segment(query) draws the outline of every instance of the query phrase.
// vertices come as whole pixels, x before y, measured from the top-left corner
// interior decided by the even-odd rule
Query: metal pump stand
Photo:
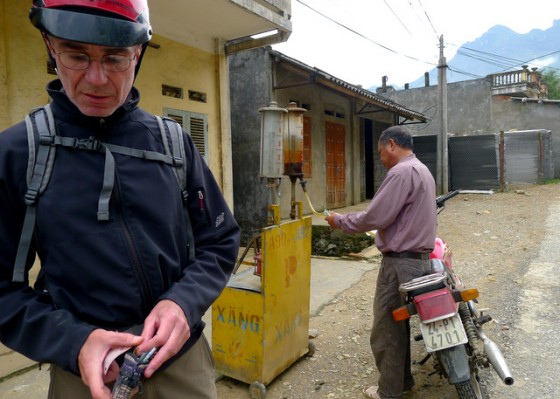
[[[290,112],[271,103],[269,107],[262,107],[263,119],[261,143],[268,148],[261,148],[261,176],[266,178],[267,185],[271,190],[271,204],[267,207],[272,215],[269,225],[260,231],[260,247],[256,251],[254,267],[240,271],[233,275],[222,293],[212,306],[212,346],[217,372],[221,374],[249,384],[249,392],[252,399],[265,399],[267,385],[302,356],[314,354],[314,347],[309,341],[309,320],[312,223],[310,216],[302,217],[302,202],[295,201],[295,185],[297,178],[301,178],[301,155],[297,175],[288,174],[292,183],[291,220],[280,222],[280,209],[273,191],[278,189],[282,175],[281,164],[293,166],[293,162],[286,162],[286,145],[290,145],[290,137],[286,137],[284,129],[289,126],[283,117]],[[301,118],[302,110],[297,108],[294,118]],[[270,147],[275,150],[270,154]]]

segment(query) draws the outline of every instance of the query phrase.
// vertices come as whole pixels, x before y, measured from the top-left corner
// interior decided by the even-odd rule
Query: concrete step
[[[2,345],[0,345],[0,380],[10,376],[18,372],[29,368],[37,364],[37,363],[17,353]]]

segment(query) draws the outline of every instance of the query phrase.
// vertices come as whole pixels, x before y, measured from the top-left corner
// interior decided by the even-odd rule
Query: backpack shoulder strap
[[[185,222],[187,233],[189,256],[189,260],[193,260],[195,253],[194,238],[187,206],[188,193],[187,188],[187,161],[185,158],[185,153],[183,133],[182,127],[174,120],[170,118],[163,118],[156,115],[156,117],[162,138],[163,144],[166,154],[171,156],[173,160],[172,167],[177,178],[180,189],[183,202]]]
[[[180,125],[172,119],[168,118],[163,118],[156,115],[161,134],[165,152],[172,157],[174,169],[177,178],[182,191],[186,189],[186,163],[183,136],[183,131]]]
[[[26,265],[35,225],[36,202],[38,197],[43,193],[49,181],[52,170],[56,148],[51,145],[53,136],[55,135],[55,127],[54,118],[49,104],[31,112],[25,119],[27,134],[29,154],[26,179],[28,187],[25,196],[25,202],[27,207],[15,262],[12,280],[15,282],[24,282],[26,275]]]
[[[29,152],[29,157],[27,171],[27,179],[28,189],[26,195],[26,203],[34,203],[39,195],[43,193],[49,181],[52,170],[56,148],[51,145],[56,132],[54,118],[49,104],[31,112],[25,119],[27,129],[27,133]]]

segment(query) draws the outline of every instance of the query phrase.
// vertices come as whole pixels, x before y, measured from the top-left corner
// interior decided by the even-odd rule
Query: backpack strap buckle
[[[176,166],[183,166],[183,164],[184,162],[182,157],[173,156],[173,165]]]
[[[39,144],[44,145],[54,146],[55,141],[53,136],[49,134],[40,134],[39,140]]]
[[[27,206],[33,205],[35,202],[37,198],[39,193],[39,189],[36,187],[28,187],[28,189],[25,194],[25,202]]]
[[[81,149],[95,151],[99,150],[101,146],[101,142],[96,138],[92,136],[88,137],[90,138],[84,139],[76,139],[74,146],[75,149]]]

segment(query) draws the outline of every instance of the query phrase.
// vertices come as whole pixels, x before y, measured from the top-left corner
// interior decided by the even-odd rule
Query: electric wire
[[[526,61],[516,59],[466,47],[455,45],[454,46],[458,47],[457,54],[469,58],[506,70],[530,63],[537,65],[533,61],[541,59],[545,57],[559,53],[560,50]],[[301,0],[295,0],[299,3],[324,18],[367,41],[387,51],[400,56],[435,67],[437,63],[422,60],[416,57],[401,53],[366,36],[344,24],[332,18]],[[438,33],[433,24],[426,10],[420,0],[417,0],[438,41],[439,39]],[[482,76],[456,68],[448,66],[450,70],[456,73],[475,78],[482,78]],[[412,34],[395,12],[390,6],[386,0],[384,0],[385,4],[410,35]],[[559,68],[540,65],[558,72]],[[414,9],[412,3],[408,0],[409,5]],[[447,43],[449,46],[454,44]]]
[[[503,70],[513,69],[526,64],[532,64],[544,68],[548,68],[554,70],[559,70],[559,68],[549,66],[536,63],[534,61],[560,53],[560,50],[555,51],[542,55],[536,57],[529,60],[521,60],[509,57],[474,49],[469,47],[454,45],[459,47],[457,54],[493,65],[503,68]],[[470,52],[475,54],[468,53]]]
[[[391,7],[388,3],[387,0],[383,0],[385,4],[389,9],[394,16],[408,33],[409,33],[410,36],[413,36],[409,29]]]
[[[439,40],[439,36],[437,31],[434,26],[432,22],[420,0],[417,0],[425,15],[432,28],[432,29],[435,34],[437,40]]]
[[[379,43],[368,37],[347,26],[328,16],[316,9],[310,6],[301,0],[296,0],[296,1],[309,9],[339,26],[362,38],[367,41],[368,41],[385,50],[400,56],[419,62],[434,66],[435,64],[431,62],[425,61],[409,55],[401,53],[380,43]]]
[[[472,73],[455,68],[448,65],[448,69],[453,72],[467,76],[477,79],[479,78],[483,78],[484,77],[473,73]]]
[[[415,16],[419,23],[426,27],[426,22],[423,18],[422,19],[418,13],[417,9],[415,8],[411,2],[411,0],[408,0],[408,3],[411,8],[413,11]],[[437,37],[437,32],[436,34],[436,39]],[[420,7],[422,7],[421,5],[420,3]]]

